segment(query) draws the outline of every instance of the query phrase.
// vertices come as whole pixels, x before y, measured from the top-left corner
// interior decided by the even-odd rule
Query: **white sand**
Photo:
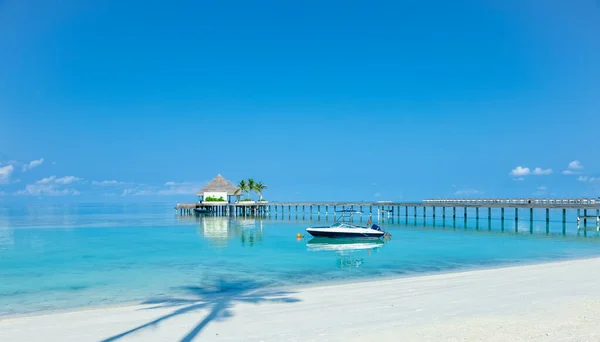
[[[198,331],[190,334],[200,341],[600,341],[600,258],[593,259],[447,274],[298,289],[280,297],[298,302],[278,303],[266,301],[257,304],[233,301],[223,316],[212,319]],[[153,309],[141,306],[130,306],[39,316],[7,319],[0,321],[0,341],[98,341],[117,335],[181,308],[177,307]],[[210,308],[202,308],[195,311],[180,314],[126,336],[118,341],[180,341],[210,314]],[[219,302],[211,307],[222,314],[225,303]],[[254,299],[260,295],[250,294],[240,299]]]

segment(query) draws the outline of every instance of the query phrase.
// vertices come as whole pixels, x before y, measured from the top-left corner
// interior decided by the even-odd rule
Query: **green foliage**
[[[256,182],[252,179],[254,178],[249,178],[247,181],[247,189],[249,197],[251,197],[250,194],[251,192],[255,192],[256,186]]]
[[[242,180],[238,183],[237,188],[234,194],[236,196],[240,196],[248,191],[248,186],[245,181],[246,180]]]
[[[262,182],[256,182],[252,177],[247,180],[242,180],[238,183],[237,188],[234,195],[240,197],[244,194],[247,194],[249,198],[252,192],[258,194],[260,199],[262,199],[262,194],[263,190],[267,189],[267,186]],[[240,201],[252,201],[248,198]]]
[[[247,198],[239,200],[239,202],[250,202],[253,200],[249,198]]]
[[[260,198],[260,201],[262,201],[262,194],[263,190],[267,189],[267,187],[263,182],[259,182],[255,184],[255,191],[259,194]]]
[[[209,196],[205,198],[204,201],[209,202],[222,202],[227,201],[221,196],[218,198],[210,196]]]

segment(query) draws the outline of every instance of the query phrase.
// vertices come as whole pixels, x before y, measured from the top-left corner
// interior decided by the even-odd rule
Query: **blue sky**
[[[600,196],[600,162],[598,151],[600,115],[600,3],[594,0],[489,0],[248,2],[234,1],[64,1],[57,3],[3,0],[0,9],[0,201],[193,201],[193,192],[219,173],[234,182],[251,176],[270,185],[264,197],[275,200],[417,200],[428,197],[565,196]]]

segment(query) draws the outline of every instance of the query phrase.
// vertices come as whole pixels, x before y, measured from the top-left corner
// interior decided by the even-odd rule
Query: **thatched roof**
[[[219,174],[200,190],[196,195],[202,195],[206,192],[227,192],[227,195],[234,195],[237,189],[233,184]]]

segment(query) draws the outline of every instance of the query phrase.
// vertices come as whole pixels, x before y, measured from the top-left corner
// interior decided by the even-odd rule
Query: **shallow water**
[[[526,216],[516,224],[513,220],[481,219],[477,221],[430,219],[423,221],[422,215],[379,220],[380,225],[392,234],[391,240],[382,242],[330,242],[306,237],[299,240],[295,237],[311,224],[333,222],[333,215],[288,214],[268,217],[178,217],[167,203],[142,205],[12,206],[0,207],[0,316],[42,311],[124,303],[179,295],[187,287],[209,288],[222,283],[258,286],[279,286],[416,274],[586,257],[600,255],[600,239],[597,233],[577,234],[576,223],[530,221]]]

